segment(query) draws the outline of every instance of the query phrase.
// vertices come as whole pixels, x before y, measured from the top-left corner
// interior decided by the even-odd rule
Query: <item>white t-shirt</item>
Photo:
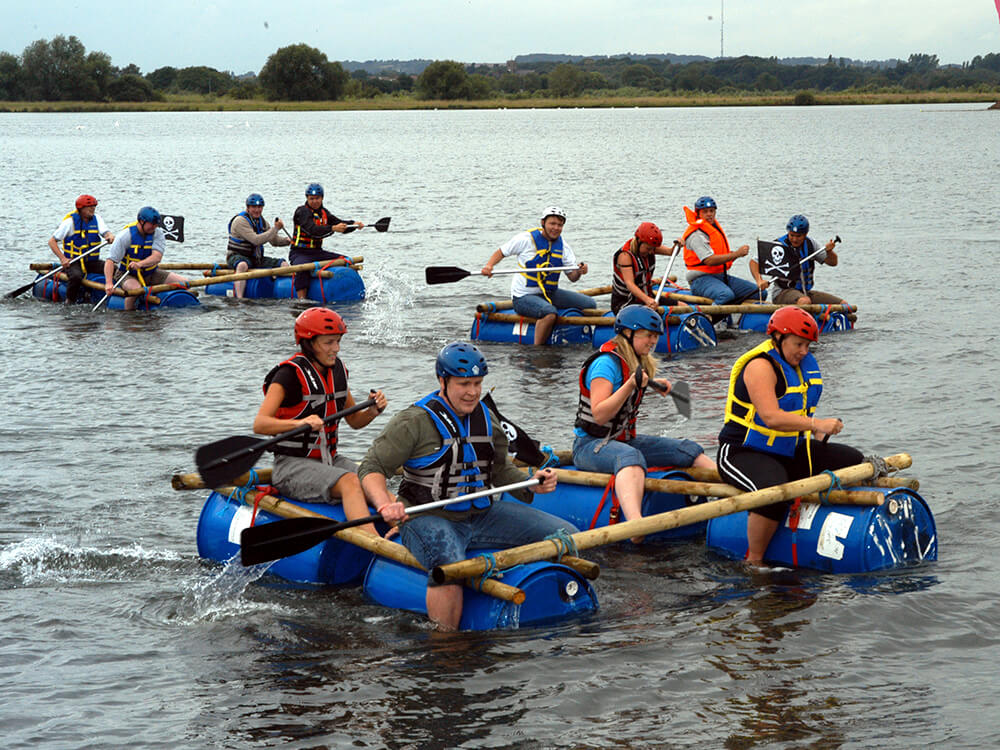
[[[53,233],[52,236],[61,244],[65,238],[74,232],[73,217],[69,216],[64,219]],[[98,231],[101,236],[108,232],[108,228],[100,215],[95,213],[95,218],[97,222]]]
[[[530,231],[524,231],[514,236],[500,247],[503,257],[517,256],[518,265],[523,268],[527,262],[533,259],[538,252]],[[528,288],[525,276],[521,274],[512,274],[511,291],[511,297],[522,297],[530,294],[541,295],[543,291],[538,287]],[[569,266],[577,264],[575,255],[567,242],[563,238],[562,262],[558,265]]]
[[[131,244],[131,233],[128,228],[124,228],[119,233],[110,247],[107,258],[117,263],[121,262]],[[161,227],[157,226],[154,232],[151,250],[164,253],[166,244],[165,233]]]

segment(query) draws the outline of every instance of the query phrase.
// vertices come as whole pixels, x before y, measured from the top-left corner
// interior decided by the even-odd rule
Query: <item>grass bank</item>
[[[484,100],[423,100],[407,96],[384,95],[373,98],[331,101],[284,102],[261,99],[232,99],[227,97],[192,95],[188,96],[170,95],[158,102],[92,102],[70,101],[46,102],[20,102],[0,101],[0,112],[172,112],[195,111],[322,111],[385,110],[592,108],[755,106],[792,106],[807,101],[812,105],[856,105],[932,103],[1000,103],[1000,90],[989,92],[948,91],[918,92],[789,92],[767,93],[748,92],[717,94],[700,93],[666,96],[585,96],[562,98],[507,97]]]

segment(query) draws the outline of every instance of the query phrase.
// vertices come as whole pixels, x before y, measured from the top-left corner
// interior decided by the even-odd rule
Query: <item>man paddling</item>
[[[83,194],[76,199],[74,211],[66,215],[48,241],[48,245],[61,264],[68,278],[65,302],[72,303],[77,301],[82,282],[87,273],[101,274],[103,266],[99,259],[99,251],[81,257],[89,250],[101,244],[102,239],[109,244],[115,239],[113,232],[109,231],[104,221],[96,212],[98,201],[93,195]]]
[[[437,566],[466,559],[469,550],[505,548],[539,541],[554,533],[578,531],[572,524],[519,502],[498,502],[487,496],[406,518],[406,506],[470,494],[487,487],[515,483],[526,478],[508,459],[508,440],[496,416],[481,402],[483,377],[488,373],[487,361],[475,345],[455,341],[441,349],[435,362],[439,388],[394,416],[372,444],[359,469],[362,486],[379,513],[388,523],[400,523],[400,539],[428,572]],[[460,624],[464,595],[460,584],[436,585],[429,575],[426,597],[427,614],[443,630],[456,630]],[[549,469],[534,473],[540,484],[514,493],[518,500],[530,503],[532,493],[546,493],[556,489],[556,474]],[[404,476],[395,502],[387,490],[387,481],[402,466]]]
[[[694,211],[684,205],[683,209],[688,225],[682,237],[685,263],[688,269],[687,278],[692,294],[713,299],[713,304],[722,305],[741,302],[757,295],[767,286],[766,280],[756,284],[747,280],[730,275],[729,271],[734,261],[749,254],[749,245],[744,244],[735,250],[731,250],[727,236],[716,220],[717,205],[713,198],[704,195],[696,201]]]
[[[278,231],[284,228],[283,222],[278,218],[272,227],[262,216],[265,202],[260,193],[252,193],[246,198],[245,210],[232,218],[228,226],[227,265],[233,268],[238,273],[246,272],[252,268],[275,268],[288,265],[288,260],[263,255],[263,245],[269,242],[272,246],[279,247],[290,245],[291,241],[287,236],[278,235]],[[233,281],[235,298],[244,298],[246,280]]]
[[[559,288],[559,272],[544,272],[545,267],[580,266],[574,270],[564,272],[572,283],[588,272],[587,264],[577,262],[574,252],[561,236],[566,219],[565,211],[555,205],[544,209],[540,226],[517,234],[493,253],[481,271],[482,275],[493,276],[493,267],[505,257],[516,256],[518,263],[526,272],[512,276],[511,293],[514,310],[520,315],[536,319],[534,331],[534,346],[547,344],[556,319],[559,308],[593,309],[597,303],[589,296]]]
[[[333,260],[349,257],[342,254],[322,250],[323,239],[335,233],[344,233],[351,229],[362,229],[366,224],[349,220],[343,220],[330,213],[324,206],[324,188],[318,183],[312,183],[307,186],[305,193],[306,203],[296,209],[293,218],[294,228],[292,244],[289,254],[289,261],[294,265],[318,261]],[[312,279],[311,271],[301,271],[294,275],[294,287],[297,298],[306,299]]]
[[[122,284],[123,290],[131,290],[163,284],[186,284],[186,279],[180,275],[157,268],[165,251],[166,235],[160,224],[162,214],[150,205],[139,209],[136,222],[128,225],[120,232],[111,246],[104,265],[105,287],[106,294],[112,294],[116,279],[123,274],[129,274]],[[123,307],[127,310],[134,310],[136,302],[136,296],[126,296]],[[121,264],[116,274],[115,264]]]
[[[832,267],[838,265],[839,259],[834,250],[836,240],[831,239],[821,248],[815,239],[808,237],[810,225],[807,217],[799,213],[790,218],[786,226],[786,234],[774,240],[788,249],[787,258],[793,262],[797,261],[796,273],[774,279],[775,287],[772,291],[772,301],[776,304],[839,304],[845,301],[840,297],[814,289],[815,263],[822,263]],[[759,278],[759,263],[754,259],[750,259],[750,268],[755,278]]]

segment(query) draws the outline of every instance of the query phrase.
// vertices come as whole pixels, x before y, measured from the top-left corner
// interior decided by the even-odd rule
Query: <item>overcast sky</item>
[[[156,0],[2,0],[4,20],[0,28],[0,50],[18,54],[32,41],[76,34],[88,51],[105,51],[119,67],[135,62],[145,74],[167,64],[176,67],[203,65],[239,73],[259,71],[271,53],[290,44],[305,43],[321,50],[332,60],[411,59],[451,59],[467,62],[503,62],[518,55],[539,52],[581,54],[666,53],[719,56],[723,3],[725,56],[832,56],[859,59],[907,58],[911,53],[937,54],[942,63],[960,63],[989,52],[1000,53],[1000,24],[995,0],[673,0],[658,3],[650,0],[395,0],[280,2],[273,0]]]

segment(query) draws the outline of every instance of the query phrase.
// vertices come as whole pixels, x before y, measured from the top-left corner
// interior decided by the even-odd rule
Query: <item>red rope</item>
[[[599,517],[604,507],[610,492],[612,499],[612,507],[609,513],[609,525],[617,523],[619,514],[617,511],[620,505],[614,492],[615,478],[613,474],[606,486],[599,505],[596,510],[589,527],[591,529],[595,528]]]

